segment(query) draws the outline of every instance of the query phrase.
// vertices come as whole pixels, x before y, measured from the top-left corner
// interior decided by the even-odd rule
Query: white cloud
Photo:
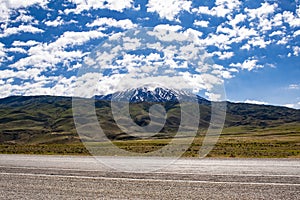
[[[124,10],[124,9],[133,8],[133,0],[67,0],[70,2],[75,4],[76,6],[76,8],[72,9],[66,9],[65,12],[67,14],[73,12],[77,14],[81,13],[83,11],[93,9],[106,9],[118,11],[120,12]]]
[[[191,5],[192,5],[192,1],[188,0],[163,0],[165,1],[159,0],[149,0],[147,6],[147,12],[157,12],[158,14],[161,18],[165,18],[171,21],[176,20],[178,21],[178,19],[176,19],[176,16],[182,11],[190,11]]]
[[[215,5],[219,6],[223,6],[231,10],[233,10],[239,8],[239,6],[243,3],[239,0],[216,0],[215,3]]]
[[[290,37],[288,36],[283,36],[283,37],[275,43],[278,45],[285,45],[290,41]]]
[[[295,105],[293,104],[284,104],[283,106],[290,108],[294,108]]]
[[[12,94],[19,95],[48,95],[67,96],[71,96],[73,91],[72,90],[72,84],[74,81],[74,77],[67,78],[60,76],[50,76],[46,77],[44,76],[40,76],[35,79],[35,82],[26,82],[20,85],[9,85],[8,89],[9,89]],[[54,85],[52,88],[46,85],[50,83]],[[0,90],[0,95],[3,96],[1,92],[1,87]]]
[[[288,87],[288,89],[293,90],[299,90],[300,88],[300,84],[290,84]]]
[[[284,11],[282,15],[283,18],[285,22],[289,24],[290,26],[294,28],[295,27],[299,27],[300,25],[300,17],[299,15],[295,16],[292,12],[288,11]]]
[[[243,102],[245,103],[252,104],[265,105],[269,104],[269,103],[262,101],[255,100],[251,100],[247,99],[247,100]]]
[[[256,18],[261,19],[265,19],[268,15],[273,14],[278,6],[276,3],[272,4],[270,4],[267,2],[261,4],[261,7],[254,9],[245,8],[245,11],[250,18],[250,20],[252,20]]]
[[[206,97],[207,95],[207,99],[209,99],[211,101],[220,101],[224,99],[221,99],[221,94],[218,94],[210,92],[205,92]]]
[[[257,65],[258,60],[253,60],[249,59],[247,60],[246,60],[242,63],[231,63],[230,66],[232,67],[236,67],[250,71],[257,68],[261,68],[264,66],[260,65]]]
[[[300,52],[300,47],[299,46],[295,46],[291,49],[293,49],[293,54],[294,56],[298,56]]]
[[[7,7],[10,8],[16,9],[17,8],[23,8],[31,6],[37,4],[43,7],[48,3],[48,0],[32,0],[28,1],[18,0],[7,0],[5,1],[4,1]]]
[[[300,109],[300,102],[296,103],[292,103],[282,105],[289,108],[297,109]]]
[[[283,24],[283,17],[282,13],[277,13],[276,15],[275,13],[275,17],[274,15],[271,20],[273,25],[274,26],[278,26],[276,27],[282,26],[283,27],[281,28],[285,28],[285,27],[281,25]]]
[[[80,77],[70,76],[72,77],[68,78],[61,76],[48,76],[40,75],[40,70],[31,68],[24,71],[20,71],[16,72],[12,70],[6,70],[6,75],[2,74],[0,76],[2,80],[4,78],[8,80],[4,82],[6,84],[1,84],[2,82],[0,80],[0,99],[10,95],[43,95],[66,96],[73,96],[73,90],[77,87],[81,86],[75,84],[76,79],[81,80]],[[17,85],[13,84],[14,78],[27,79],[32,79],[30,80]],[[95,85],[82,85],[82,92],[88,91],[94,89]],[[97,75],[98,80],[102,76]],[[54,85],[49,87],[49,84]],[[85,88],[84,86],[90,86]]]
[[[29,15],[27,15],[27,11],[25,10],[19,10],[17,11],[21,14],[14,20],[10,22],[14,23],[18,22],[31,23],[36,23],[37,21],[33,16]]]
[[[3,22],[8,22],[9,19],[14,10],[21,8],[24,8],[29,7],[34,5],[38,5],[42,7],[44,7],[48,4],[48,0],[32,0],[28,1],[22,0],[5,0],[0,2],[0,21]]]
[[[44,23],[48,26],[51,26],[56,27],[64,24],[64,22],[59,15],[54,21],[47,21]]]
[[[199,36],[200,37],[204,34],[201,32],[190,28],[188,29],[183,33],[189,37],[187,38],[193,38],[193,39],[195,42],[199,40]]]
[[[57,69],[57,64],[60,63],[67,65],[68,65],[69,62],[82,58],[85,54],[80,51],[64,51],[60,50],[52,51],[46,51],[42,48],[40,49],[44,51],[42,51],[34,53],[31,53],[30,56],[23,58],[19,60],[13,64],[10,65],[10,67],[15,68],[19,70],[25,69],[25,67],[30,66],[40,69],[40,71],[43,71],[49,68],[54,71]]]
[[[200,32],[195,30],[189,29],[184,33],[186,34],[181,34],[183,33],[178,31],[182,29],[182,26],[176,25],[162,24],[158,24],[160,25],[155,26],[153,30],[148,32],[149,35],[157,37],[160,41],[166,42],[175,41],[180,42],[189,40],[188,37],[193,36],[192,38],[195,39],[195,36],[203,34]]]
[[[106,35],[98,31],[90,31],[88,32],[66,32],[62,35],[55,41],[49,44],[43,43],[45,44],[39,44],[30,48],[28,51],[29,56],[21,59],[14,63],[9,66],[18,69],[22,69],[27,66],[33,66],[39,68],[55,67],[58,63],[62,63],[68,66],[68,63],[77,59],[80,59],[87,54],[77,50],[75,51],[64,51],[64,49],[69,47],[73,47],[77,45],[81,45],[88,41],[92,39],[103,37]]]
[[[188,72],[182,72],[180,74],[184,80],[186,80],[189,85],[190,85],[190,88],[193,88],[193,92],[198,92],[202,90],[204,90],[208,93],[205,94],[211,99],[216,100],[214,95],[210,95],[213,90],[215,86],[220,85],[223,83],[223,80],[219,77],[217,75],[211,74],[205,74],[207,73],[199,74],[192,74]]]
[[[30,68],[26,69],[17,71],[11,70],[5,70],[1,71],[4,72],[0,74],[0,79],[18,78],[21,79],[36,79],[38,78],[41,71],[39,69],[33,68]]]
[[[295,37],[299,35],[300,35],[300,30],[298,30],[294,32],[293,36]]]
[[[240,49],[244,50],[248,50],[248,52],[251,48],[251,46],[247,43],[243,45]]]
[[[51,43],[48,45],[47,46],[48,49],[52,49],[56,48],[58,49],[62,47],[72,46],[77,45],[81,45],[90,40],[106,36],[106,35],[101,32],[97,31],[79,32],[67,31],[69,32],[64,32],[55,42]]]
[[[273,68],[276,68],[276,65],[273,63],[266,63],[265,66]]]
[[[2,61],[3,63],[4,59],[5,61],[6,59],[5,45],[4,44],[0,42],[0,66]]]
[[[218,34],[210,34],[210,37],[209,37],[204,40],[210,40],[205,42],[210,45],[213,44],[219,48],[222,49],[230,49],[230,45],[233,43],[239,43],[243,41],[244,40],[248,41],[250,39],[248,38],[258,37],[258,32],[252,28],[248,28],[244,26],[242,27],[233,27],[233,29],[224,26],[224,24],[222,24],[217,27],[216,33]]]
[[[141,45],[141,43],[140,39],[136,38],[134,38],[124,37],[123,40],[123,48],[126,50],[138,49]]]
[[[63,77],[58,77],[58,79],[56,83],[50,90],[51,95],[55,95],[66,96],[71,96],[73,95],[73,91],[74,83],[77,77],[73,76],[69,78]],[[27,95],[29,93],[38,93],[35,91],[27,91]]]
[[[218,57],[218,59],[223,60],[228,59],[234,56],[234,52],[226,52],[228,51],[223,52],[217,51],[219,52],[214,52],[211,54],[219,56]]]
[[[242,3],[238,0],[216,0],[215,3],[216,6],[210,9],[206,6],[201,6],[197,8],[192,9],[192,12],[195,12],[199,14],[205,14],[220,17],[224,17],[231,14],[233,10],[238,9],[241,4]]]
[[[279,30],[275,31],[274,31],[268,36],[270,37],[277,36],[281,36],[285,34],[283,31]]]
[[[202,21],[195,20],[193,24],[196,26],[204,27],[208,27],[209,23],[209,21],[200,20]]]
[[[262,37],[255,37],[248,41],[248,44],[254,46],[252,47],[258,46],[260,48],[266,48],[267,46],[267,45],[271,44],[271,43],[270,39],[269,41],[265,41]]]
[[[174,25],[164,24],[160,24],[156,26],[155,25],[154,31],[164,30],[168,30],[174,32],[178,31],[183,29],[183,27],[179,25]]]
[[[193,12],[195,12],[199,14],[215,15],[216,15],[215,12],[210,11],[208,7],[206,6],[201,6],[197,8],[193,8],[192,11]]]
[[[14,47],[16,48],[10,48],[5,51],[10,52],[15,52],[25,54],[28,52],[22,48],[18,47]]]
[[[217,76],[222,78],[223,79],[229,79],[233,77],[233,76],[230,71],[226,69],[222,66],[220,65],[214,64],[212,68],[215,69],[210,73],[217,75]]]
[[[11,84],[3,84],[5,85],[0,85],[0,98],[2,98],[12,95],[12,88]]]
[[[248,40],[249,38],[254,37],[259,35],[257,31],[252,28],[247,28],[244,26],[242,27],[241,27],[237,29],[235,29],[237,32],[237,37],[232,39],[232,42],[240,42],[244,40]]]
[[[32,34],[40,33],[44,32],[44,30],[37,28],[31,25],[21,25],[18,27],[14,27],[8,28],[4,30],[4,33],[0,34],[0,37],[6,37],[12,35],[26,32],[29,33],[34,33]]]
[[[26,41],[26,42],[15,40],[12,44],[12,46],[33,46],[41,43],[38,42],[33,40]]]
[[[85,26],[90,27],[101,26],[118,27],[119,27],[123,29],[128,29],[136,27],[138,25],[135,25],[132,21],[128,19],[120,20],[116,20],[112,18],[99,18],[95,20],[91,23],[89,23]]]
[[[210,34],[209,36],[204,39],[199,41],[200,44],[204,46],[215,46],[221,50],[227,50],[231,48],[230,46],[231,42],[230,40],[230,36],[226,34]]]
[[[232,27],[236,27],[237,23],[238,25],[239,23],[244,21],[247,17],[247,16],[241,13],[239,14],[237,14],[232,20],[230,16],[229,18],[229,23]]]
[[[263,3],[262,3],[260,7],[255,9],[253,9],[245,8],[245,12],[247,13],[248,19],[250,21],[250,26],[255,28],[256,29],[260,31],[258,32],[265,34],[269,31],[273,29],[275,27],[283,28],[282,23],[283,25],[283,18],[281,13],[279,13],[275,14],[276,11],[278,7],[278,3],[270,4],[267,2]]]

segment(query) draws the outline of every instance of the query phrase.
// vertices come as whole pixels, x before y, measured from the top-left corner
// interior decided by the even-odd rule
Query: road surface
[[[150,172],[140,168],[151,165],[147,158],[111,157],[102,157],[98,158],[77,156],[47,156],[25,155],[0,155],[0,199],[224,199],[300,199],[300,160],[294,159],[181,159],[160,170],[157,163],[170,163],[168,158],[151,158],[155,161]],[[124,165],[132,166],[133,170],[125,172],[111,168],[109,164],[115,165],[119,162]],[[137,167],[142,163],[148,163],[141,167]],[[101,159],[106,161],[99,163]]]

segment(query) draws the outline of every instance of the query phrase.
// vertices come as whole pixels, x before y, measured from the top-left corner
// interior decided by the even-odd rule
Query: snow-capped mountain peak
[[[100,100],[105,100],[109,101],[113,100],[120,101],[129,101],[130,103],[149,102],[177,102],[181,100],[186,101],[191,101],[195,96],[187,91],[181,90],[171,89],[159,86],[158,87],[144,86],[143,87],[127,89],[127,90],[106,95],[101,95],[95,96],[95,99]],[[203,98],[198,96],[196,96],[198,102],[200,101],[198,100],[204,101],[208,101]]]

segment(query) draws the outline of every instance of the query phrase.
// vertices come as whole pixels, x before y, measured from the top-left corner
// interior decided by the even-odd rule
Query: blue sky
[[[227,99],[240,102],[272,104],[300,108],[300,3],[294,0],[276,1],[251,1],[227,0],[205,1],[173,0],[140,0],[136,1],[128,0],[33,0],[29,1],[17,0],[1,0],[0,5],[0,97],[15,95],[57,95],[72,96],[78,72],[83,66],[84,61],[92,50],[112,35],[143,27],[156,27],[162,25],[171,29],[174,27],[181,32],[193,34],[195,43],[202,45],[213,60],[216,74],[224,83]],[[113,81],[109,79],[105,82]]]

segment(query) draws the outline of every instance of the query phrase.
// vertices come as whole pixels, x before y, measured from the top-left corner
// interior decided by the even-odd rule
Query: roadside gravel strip
[[[117,172],[104,166],[101,167],[92,157],[66,156],[39,156],[17,155],[0,155],[0,199],[299,199],[300,193],[300,160],[284,159],[203,159],[181,159],[165,169],[147,173]],[[123,157],[123,160],[129,158]]]

